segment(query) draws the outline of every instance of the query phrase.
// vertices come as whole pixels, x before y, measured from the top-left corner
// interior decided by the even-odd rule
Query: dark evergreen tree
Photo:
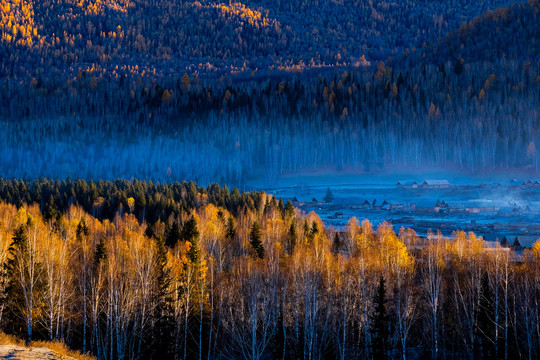
[[[101,238],[96,246],[96,247],[94,258],[95,266],[97,269],[98,265],[107,259],[107,249],[106,247],[104,238]]]
[[[292,221],[288,231],[287,238],[286,248],[285,250],[288,254],[292,254],[296,245],[297,240],[297,236],[296,225],[294,221]]]
[[[171,248],[175,246],[180,239],[187,241],[187,239],[183,237],[183,233],[181,232],[178,224],[176,220],[174,220],[169,227],[166,232],[166,238],[165,242],[166,246],[170,247]]]
[[[285,207],[283,203],[283,201],[280,197],[278,204],[278,206],[277,206],[281,216],[283,219],[285,216]]]
[[[180,240],[185,241],[190,241],[190,239],[200,236],[197,227],[197,223],[195,218],[193,214],[189,220],[185,222],[181,230],[180,235]]]
[[[51,195],[44,209],[43,214],[45,220],[48,221],[54,221],[58,219],[61,215],[61,213],[57,210],[54,199],[53,195]]]
[[[231,240],[235,238],[236,234],[236,229],[234,221],[235,220],[231,217],[230,216],[227,220],[226,231],[226,235],[227,239]]]
[[[341,247],[341,240],[338,232],[336,231],[334,235],[334,236],[332,244],[332,252],[334,255],[338,253]]]
[[[319,227],[316,221],[313,221],[311,228],[308,235],[308,240],[311,242],[319,232]]]
[[[287,201],[286,206],[285,204],[284,217],[286,219],[292,219],[294,216],[294,207],[291,201]]]
[[[202,354],[202,349],[206,341],[205,332],[206,313],[204,305],[204,292],[205,290],[204,271],[202,263],[201,249],[199,243],[199,238],[200,234],[197,228],[197,222],[193,214],[190,219],[185,223],[182,232],[182,239],[189,244],[187,255],[188,262],[184,266],[193,270],[193,279],[191,280],[195,290],[194,298],[198,304],[195,307],[193,303],[189,308],[185,309],[188,313],[187,328],[183,329],[191,334],[191,339],[185,345],[185,358],[188,359],[200,357]],[[184,290],[181,285],[179,289],[180,295]]]
[[[77,226],[76,233],[76,239],[77,237],[78,241],[82,241],[81,240],[83,236],[88,236],[89,232],[89,230],[85,222],[84,218],[81,218]]]
[[[489,279],[487,274],[484,274],[482,278],[480,298],[479,301],[478,317],[476,329],[475,346],[475,357],[478,359],[493,359],[496,357],[494,343],[495,345],[495,338],[493,322],[494,316],[494,296],[489,283]]]
[[[151,239],[152,238],[154,238],[155,234],[153,227],[148,225],[145,230],[145,236]]]
[[[193,264],[199,264],[200,260],[199,236],[199,232],[197,228],[197,223],[193,214],[190,219],[185,224],[182,230],[181,235],[181,239],[190,243],[190,247],[188,253],[188,257]]]
[[[171,285],[173,279],[170,268],[167,262],[167,250],[164,241],[160,238],[156,238],[156,260],[154,270],[156,281],[153,296],[153,302],[155,303],[154,314],[155,323],[153,325],[153,337],[151,347],[153,351],[152,357],[156,359],[174,359],[174,350],[171,346],[174,342],[174,338],[175,330],[174,326],[175,322],[174,320],[173,301]]]
[[[250,233],[250,243],[252,246],[258,258],[263,259],[265,255],[265,250],[262,241],[262,233],[261,228],[258,222],[256,220],[252,226]]]
[[[379,282],[378,288],[373,300],[374,310],[370,317],[370,329],[372,340],[372,354],[374,360],[384,360],[388,359],[389,336],[390,336],[389,325],[389,318],[386,305],[387,301],[386,296],[385,278],[381,276]]]
[[[310,233],[310,227],[307,219],[305,219],[303,223],[303,236],[305,237],[309,237]]]
[[[328,203],[332,203],[334,200],[334,196],[330,188],[328,186],[325,197],[323,198],[324,202],[328,204]]]

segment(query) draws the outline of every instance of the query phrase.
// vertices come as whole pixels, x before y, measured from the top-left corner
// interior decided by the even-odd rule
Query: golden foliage
[[[34,11],[32,1],[22,0],[0,0],[0,26],[1,40],[5,42],[14,42],[20,45],[24,45],[30,47],[36,42],[39,42],[38,30],[34,20]]]
[[[439,117],[440,113],[440,109],[437,107],[432,103],[431,104],[428,112],[428,116],[433,119]]]
[[[69,349],[64,343],[56,341],[34,341],[29,351],[33,348],[42,348],[47,349],[54,353],[55,356],[59,358],[67,358],[79,360],[91,360],[96,358],[86,354],[82,354],[76,351]],[[0,332],[0,345],[10,345],[23,347],[25,345],[23,341],[11,335]]]
[[[182,85],[184,88],[188,88],[190,84],[190,79],[188,74],[186,73],[184,73],[181,80],[182,81]]]
[[[223,16],[236,16],[245,21],[249,24],[253,26],[260,27],[265,27],[269,25],[269,21],[268,18],[262,16],[262,15],[259,11],[251,9],[245,6],[245,4],[238,2],[226,4],[217,4],[212,6],[220,10]]]
[[[484,89],[481,89],[480,93],[479,94],[479,100],[481,100],[485,97],[485,93]],[[489,86],[489,83],[488,84]]]
[[[132,6],[131,1],[127,0],[78,0],[77,6],[85,11],[85,15],[98,15],[102,14],[107,10],[112,10],[117,12],[126,13],[128,9]]]
[[[304,296],[336,305],[340,301],[358,309],[370,299],[377,279],[383,275],[388,282],[389,293],[404,298],[407,291],[414,291],[416,260],[407,247],[418,249],[419,266],[435,266],[437,272],[455,271],[461,286],[469,286],[477,269],[483,269],[487,262],[486,243],[473,233],[455,232],[451,239],[429,235],[427,241],[419,240],[414,230],[402,229],[397,236],[390,223],[382,222],[375,231],[369,220],[350,219],[340,240],[345,244],[342,249],[331,250],[329,235],[335,232],[326,228],[318,215],[312,211],[299,221],[296,228],[300,239],[291,253],[285,254],[281,244],[288,235],[290,219],[283,220],[277,212],[259,210],[239,215],[234,221],[237,228],[238,252],[233,254],[234,241],[226,237],[226,221],[231,216],[227,211],[212,204],[206,204],[193,211],[200,234],[200,243],[181,242],[173,249],[168,249],[166,265],[171,271],[172,281],[170,289],[178,306],[190,310],[209,306],[209,298],[214,288],[226,285],[223,297],[232,296],[232,304],[242,300],[243,292],[265,294],[273,278],[283,277],[290,289],[286,296],[298,297],[300,306],[306,306]],[[44,266],[49,285],[49,295],[56,300],[60,298],[58,284],[70,284],[93,259],[99,244],[104,244],[107,255],[99,268],[103,275],[103,285],[98,291],[115,295],[120,316],[127,318],[132,314],[152,310],[145,307],[151,302],[150,290],[155,283],[155,268],[159,243],[145,235],[146,224],[141,225],[133,214],[119,211],[113,222],[107,220],[101,221],[86,213],[79,206],[71,206],[58,222],[53,225],[44,221],[37,204],[18,208],[0,202],[0,261],[4,262],[14,227],[31,219],[30,231],[36,234],[36,255]],[[267,255],[263,260],[246,255],[241,243],[248,237],[249,229],[255,219],[262,224],[263,240]],[[230,256],[228,265],[217,271],[219,251],[214,250],[227,241],[231,242],[225,250]],[[81,219],[86,223],[89,233],[82,238],[75,236]],[[540,240],[533,245],[530,258],[540,262]],[[166,226],[159,221],[152,227],[157,237],[163,236]],[[198,260],[194,261],[190,250],[195,245],[199,246]],[[263,194],[263,203],[273,204],[273,196]],[[192,215],[184,213],[176,220],[185,220]],[[59,347],[59,354],[68,351],[62,345],[52,344]],[[11,339],[0,334],[0,343]],[[74,301],[68,294],[63,301]],[[128,205],[134,207],[134,201],[129,198]],[[52,226],[58,226],[62,231],[53,230]],[[75,317],[81,314],[68,314]]]
[[[162,102],[165,103],[169,102],[169,101],[171,97],[170,93],[166,88],[163,92],[162,97]]]
[[[540,262],[540,240],[537,240],[533,245],[531,249],[532,254],[537,262]]]
[[[129,197],[127,200],[128,206],[130,210],[130,212],[133,212],[135,204],[135,201],[133,197]]]
[[[399,272],[401,271],[412,272],[414,265],[414,260],[406,247],[400,239],[396,235],[389,223],[383,222],[377,229],[378,244],[375,247],[378,254],[383,261],[383,266],[394,271]]]

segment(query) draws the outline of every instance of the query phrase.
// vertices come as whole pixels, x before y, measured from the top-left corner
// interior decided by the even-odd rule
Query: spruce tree
[[[97,268],[101,262],[105,261],[107,258],[107,251],[104,238],[101,238],[96,246],[95,254],[94,257],[95,267]]]
[[[286,219],[292,219],[294,216],[294,207],[290,200],[286,203],[284,211],[284,217]]]
[[[390,333],[389,330],[389,317],[387,313],[386,302],[387,302],[386,295],[385,279],[381,276],[376,294],[373,301],[375,309],[370,318],[371,325],[370,330],[372,338],[372,352],[374,360],[386,360],[388,357],[388,341]]]
[[[227,221],[226,230],[226,235],[227,239],[231,240],[235,238],[236,234],[236,229],[233,218],[231,217],[229,217]]]
[[[285,207],[282,199],[280,197],[278,204],[278,206],[277,206],[281,216],[283,219],[285,216]]]
[[[304,219],[303,227],[304,237],[309,237],[310,235],[310,228],[307,218],[305,221]]]
[[[265,251],[264,247],[262,243],[262,232],[259,223],[256,221],[253,225],[250,232],[250,243],[252,246],[257,256],[261,259],[263,259],[265,255]]]
[[[296,225],[294,221],[292,221],[288,231],[287,238],[286,251],[290,254],[292,254],[296,245],[297,240]]]
[[[152,226],[148,225],[145,230],[145,236],[149,238],[150,239],[154,238],[155,234],[154,230]]]
[[[83,236],[88,236],[89,232],[89,230],[85,222],[84,218],[81,217],[81,218],[77,226],[76,233],[76,238],[80,241],[82,240]]]
[[[175,321],[174,316],[172,290],[170,286],[173,279],[170,268],[167,261],[167,250],[164,242],[162,238],[156,238],[156,259],[154,267],[154,272],[156,281],[153,294],[154,310],[154,316],[155,322],[153,332],[154,336],[152,340],[153,358],[160,359],[171,359],[175,357],[170,345],[174,343],[174,337],[175,331],[174,327]]]
[[[332,244],[332,251],[334,255],[338,253],[341,247],[341,240],[338,232],[336,231],[334,235],[334,236]]]
[[[325,197],[323,198],[324,202],[328,204],[328,203],[332,203],[334,201],[334,197],[332,192],[330,188],[328,186]]]
[[[197,228],[197,222],[193,214],[190,219],[185,223],[180,236],[181,240],[189,244],[186,256],[188,261],[185,261],[183,277],[179,290],[180,294],[189,292],[192,301],[184,304],[185,320],[183,332],[184,334],[183,353],[184,358],[194,358],[196,353],[201,354],[202,342],[202,335],[201,328],[203,320],[204,295],[205,287],[205,273],[201,251],[199,244],[199,238],[200,234]],[[191,332],[191,341],[187,338]]]
[[[311,229],[309,232],[308,237],[308,239],[310,242],[314,240],[315,236],[319,233],[319,227],[316,221],[313,221]]]
[[[45,221],[50,221],[48,220],[54,221],[60,218],[61,215],[56,208],[55,202],[53,196],[54,195],[51,195],[44,209],[43,214]]]
[[[175,246],[180,239],[182,239],[182,235],[178,224],[177,221],[173,221],[169,228],[167,229],[166,234],[165,245],[171,248]],[[186,238],[182,240],[186,241]]]
[[[181,235],[181,239],[185,241],[190,242],[191,245],[188,252],[188,257],[193,264],[198,264],[200,260],[199,236],[199,232],[197,228],[197,223],[193,214],[190,219],[185,224],[182,230]]]
[[[189,220],[185,223],[180,234],[180,239],[184,241],[189,241],[194,238],[198,238],[199,237],[199,233],[197,227],[197,222],[194,216],[195,215],[192,215]]]

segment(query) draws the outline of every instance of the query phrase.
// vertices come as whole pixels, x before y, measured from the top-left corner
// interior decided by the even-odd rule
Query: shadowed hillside
[[[245,71],[325,65],[354,64],[364,54],[369,61],[382,60],[399,54],[406,49],[421,48],[426,43],[434,43],[447,32],[489,9],[507,5],[508,0],[488,0],[479,2],[467,0],[423,1],[336,1],[324,0],[313,2],[295,1],[253,1],[239,2],[160,0],[81,0],[1,0],[0,76],[50,74],[58,71],[73,74],[79,69],[99,67],[113,73],[141,73],[145,70],[151,73],[175,74],[185,72]]]
[[[540,2],[536,0],[531,0],[522,4],[517,4],[487,12],[460,26],[458,30],[452,31],[434,48],[421,52],[427,54],[429,59],[438,64],[446,60],[459,60],[463,63],[480,62],[503,63],[510,60],[526,61],[533,63],[540,60],[540,41],[538,36],[540,29]],[[423,62],[419,57],[412,57],[414,62]]]

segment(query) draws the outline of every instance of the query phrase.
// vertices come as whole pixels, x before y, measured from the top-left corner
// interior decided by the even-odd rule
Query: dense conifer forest
[[[375,228],[366,220],[351,219],[340,232],[325,226],[314,212],[306,215],[265,193],[239,194],[214,185],[206,189],[188,183],[157,186],[143,182],[58,183],[43,180],[30,184],[19,181],[2,181],[0,212],[0,257],[2,261],[0,323],[3,331],[30,339],[62,340],[70,346],[103,359],[147,358],[160,359],[289,359],[414,358],[474,359],[534,359],[539,357],[540,241],[524,251],[487,242],[473,233],[455,232],[449,239],[436,232],[420,238],[412,229],[394,229],[386,222]],[[168,207],[158,219],[152,219],[152,211],[166,203]]]

